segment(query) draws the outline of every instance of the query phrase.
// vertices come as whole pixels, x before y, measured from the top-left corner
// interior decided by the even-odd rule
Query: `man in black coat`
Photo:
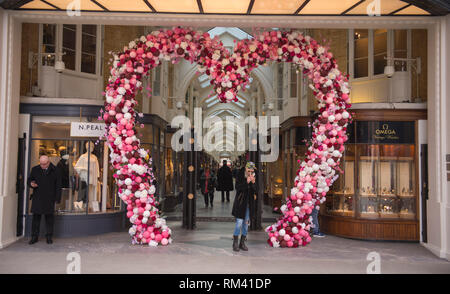
[[[240,248],[245,251],[249,251],[245,243],[248,230],[249,221],[255,217],[256,213],[256,202],[257,188],[256,184],[255,165],[253,162],[248,162],[245,167],[238,172],[236,180],[236,194],[233,205],[232,214],[236,219],[236,223],[233,238],[233,250],[238,252]],[[242,231],[240,242],[238,247],[238,239],[241,232]]]
[[[234,190],[233,183],[233,179],[232,172],[230,168],[227,164],[227,160],[223,160],[223,164],[221,168],[218,171],[217,178],[218,182],[218,186],[217,191],[221,191],[222,201],[223,203],[224,201],[224,194],[226,191],[226,196],[227,202],[230,202],[230,191]]]
[[[39,236],[41,216],[45,214],[47,244],[53,244],[52,240],[54,221],[54,214],[55,202],[60,202],[61,198],[61,187],[62,183],[61,174],[58,168],[55,167],[49,160],[47,156],[44,155],[40,157],[40,164],[32,168],[28,181],[28,185],[33,189],[32,194],[32,203],[31,212],[33,213],[32,226],[32,238],[29,243],[30,245],[37,242]]]

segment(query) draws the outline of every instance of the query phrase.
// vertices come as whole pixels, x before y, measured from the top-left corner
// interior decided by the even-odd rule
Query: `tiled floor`
[[[230,222],[199,222],[196,230],[182,230],[180,222],[168,222],[173,230],[174,243],[169,246],[153,248],[146,246],[131,245],[128,233],[111,233],[92,237],[57,239],[53,245],[48,245],[42,240],[30,247],[25,238],[0,251],[0,273],[65,273],[70,262],[66,260],[69,253],[78,252],[81,258],[81,273],[88,273],[249,273],[365,273],[370,261],[366,258],[370,252],[377,252],[380,256],[381,273],[450,273],[450,262],[436,257],[421,245],[416,243],[382,242],[358,241],[331,236],[315,239],[307,247],[292,249],[270,248],[266,242],[267,235],[264,231],[249,232],[248,252],[233,252],[231,248],[232,242],[231,238],[234,224]]]
[[[196,199],[197,199],[196,206],[196,216],[200,218],[216,218],[230,221],[234,220],[231,214],[233,203],[236,191],[230,191],[230,202],[226,202],[226,195],[225,198],[225,202],[221,203],[221,192],[216,191],[214,197],[213,208],[209,204],[208,208],[205,207],[204,196],[199,192],[197,192]],[[276,220],[279,216],[279,214],[273,212],[271,206],[267,205],[263,205],[263,213],[262,218],[268,221],[272,219]],[[178,204],[174,212],[165,213],[169,220],[179,220],[182,216],[182,204]]]

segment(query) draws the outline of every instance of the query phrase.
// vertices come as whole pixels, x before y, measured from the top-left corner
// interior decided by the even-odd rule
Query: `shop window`
[[[103,166],[103,159],[108,155],[103,152],[108,152],[104,142],[95,143],[96,140],[91,138],[76,138],[70,137],[70,123],[56,123],[36,121],[33,123],[30,153],[30,166],[32,167],[38,164],[40,155],[47,155],[51,163],[60,169],[62,180],[62,189],[61,202],[55,206],[56,214],[77,214],[100,213],[115,212],[121,210],[121,200],[118,196],[117,189],[112,174],[108,172],[109,170],[108,166]],[[32,200],[28,206],[29,213],[31,209]],[[103,197],[103,190],[106,190],[106,198]],[[31,187],[28,195],[32,194]]]
[[[331,188],[330,195],[326,201],[326,209],[327,213],[332,215],[353,216],[354,214],[354,202],[355,198],[354,189],[354,184],[355,179],[354,175],[355,165],[355,145],[347,144],[344,154],[343,158],[341,160],[341,167],[345,172],[339,175],[339,177],[333,184]]]
[[[82,40],[81,63],[81,72],[89,73],[94,74],[96,73],[96,62],[97,34],[97,30],[96,25],[82,25]]]
[[[42,43],[43,53],[63,53],[62,57],[66,70],[70,70],[90,74],[97,74],[97,64],[102,60],[98,60],[97,51],[97,47],[101,45],[100,35],[98,34],[98,25],[83,25],[61,24],[56,25],[48,24],[42,24]],[[42,65],[53,65],[55,64],[48,64],[43,60]],[[53,63],[56,56],[52,55]],[[54,41],[50,44],[47,44],[50,40]]]
[[[283,108],[283,100],[282,102],[283,94],[283,81],[284,65],[283,63],[279,63],[275,66],[277,66],[277,98],[278,96],[277,105],[277,110],[281,111]]]
[[[63,27],[63,40],[62,51],[66,53],[63,55],[62,59],[65,64],[66,69],[75,70],[76,68],[76,25],[72,25],[64,24]]]
[[[44,24],[42,28],[43,29],[42,33],[42,53],[55,53],[56,47],[56,25],[54,24]],[[53,55],[47,55],[43,54],[42,59],[42,65],[47,66],[54,66],[55,60],[55,56]]]
[[[384,72],[384,68],[386,65],[387,60],[385,59],[387,56],[387,30],[385,29],[378,29],[374,31],[373,35],[374,33],[373,50],[373,58],[374,70],[373,74],[376,75],[383,74]]]
[[[394,58],[407,58],[407,30],[394,30]],[[406,62],[402,62],[398,61],[394,63],[395,71],[406,71]]]
[[[295,66],[291,65],[290,72],[290,97],[292,98],[297,97],[298,79],[298,75],[297,70]]]
[[[350,58],[350,66],[353,70],[353,79],[364,78],[372,78],[375,76],[384,74],[384,69],[387,64],[386,58],[389,56],[396,58],[408,58],[408,48],[409,30],[396,30],[378,29],[368,30],[356,29],[350,30],[351,40],[349,44],[349,55],[353,54],[353,60]],[[406,62],[398,61],[394,61],[395,71],[407,71],[407,66]]]
[[[160,65],[153,69],[153,73],[152,78],[153,78],[152,89],[152,96],[161,96],[161,66],[163,65]]]
[[[170,98],[174,97],[175,90],[174,88],[175,72],[174,74],[175,65],[171,63],[169,63],[168,70],[168,96],[169,98],[168,103],[168,107],[169,109],[173,109],[173,99]]]
[[[409,122],[356,122],[356,143],[347,143],[343,158],[340,165],[344,172],[339,177],[333,184],[326,201],[326,211],[328,215],[355,217],[361,219],[385,219],[412,220],[416,219],[416,205],[417,193],[416,189],[417,177],[415,173],[415,149],[413,133],[415,127]],[[396,130],[396,135],[384,134],[381,130]],[[387,141],[387,143],[374,143],[378,140]],[[376,135],[373,135],[375,129]]]
[[[354,35],[354,78],[358,78],[367,77],[369,72],[368,69],[369,55],[369,37],[368,30],[366,29],[364,30],[355,30]]]

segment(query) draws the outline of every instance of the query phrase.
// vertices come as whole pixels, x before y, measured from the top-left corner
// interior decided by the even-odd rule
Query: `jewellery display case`
[[[349,138],[345,145],[345,151],[341,160],[340,167],[343,171],[331,187],[327,195],[326,204],[321,208],[320,223],[320,229],[326,233],[345,237],[374,240],[403,240],[418,241],[420,232],[418,216],[420,178],[417,171],[419,167],[417,141],[417,120],[426,119],[426,110],[385,110],[371,109],[369,110],[356,110],[353,123],[348,127],[347,131]],[[411,119],[406,121],[401,119],[407,118]]]
[[[326,212],[333,215],[350,216],[354,215],[354,174],[350,172],[346,172],[340,176],[333,185],[327,198],[326,205]],[[349,171],[353,171],[355,163],[354,158],[354,146],[350,146],[345,152],[344,156],[341,162],[341,165],[344,166],[344,170]]]

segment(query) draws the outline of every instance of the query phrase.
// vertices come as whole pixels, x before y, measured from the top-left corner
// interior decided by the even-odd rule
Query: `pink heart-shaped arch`
[[[287,202],[282,208],[283,214],[277,223],[265,229],[269,234],[269,244],[275,247],[296,247],[300,244],[305,245],[311,240],[309,234],[310,223],[309,216],[318,204],[324,201],[329,187],[337,177],[336,173],[344,148],[344,143],[347,139],[346,126],[351,117],[346,110],[350,107],[348,94],[349,90],[347,79],[341,74],[331,53],[313,39],[298,32],[286,32],[274,31],[261,33],[255,39],[239,41],[232,56],[217,38],[211,39],[209,34],[177,27],[171,30],[156,31],[131,42],[121,53],[115,54],[109,82],[105,92],[106,99],[103,117],[107,127],[107,139],[111,152],[111,160],[121,199],[127,203],[127,215],[133,225],[129,230],[133,244],[166,245],[171,242],[171,231],[159,216],[154,197],[153,175],[151,171],[151,161],[147,151],[141,148],[136,129],[135,95],[142,87],[141,79],[149,70],[159,65],[161,58],[175,62],[182,58],[198,64],[200,72],[205,72],[210,78],[215,91],[222,102],[236,100],[236,94],[249,83],[249,75],[254,68],[269,61],[292,62],[298,65],[312,82],[311,87],[319,104],[319,115],[313,124],[313,137],[306,155],[306,161],[301,163],[295,183]]]

